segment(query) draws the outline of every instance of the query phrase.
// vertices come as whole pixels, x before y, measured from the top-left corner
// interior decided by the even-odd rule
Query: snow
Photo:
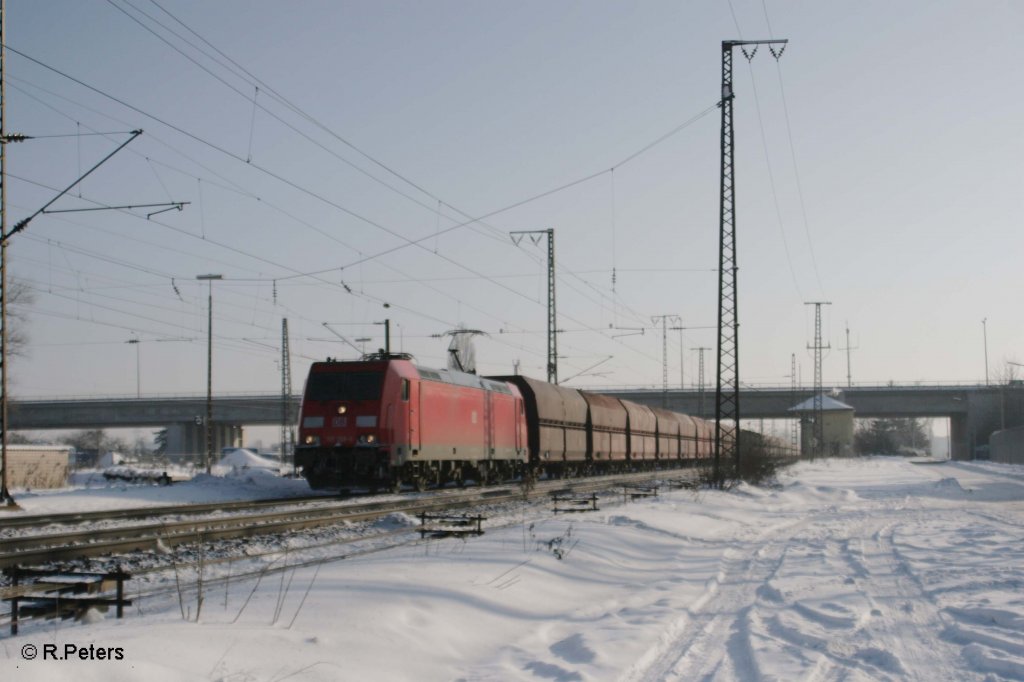
[[[601,499],[601,510],[555,517],[526,506],[489,519],[484,536],[410,542],[392,549],[310,564],[281,574],[211,586],[198,623],[182,619],[182,609],[194,619],[195,593],[132,606],[123,621],[91,612],[88,623],[29,623],[19,637],[0,639],[0,673],[4,680],[286,680],[951,680],[1024,680],[1024,469],[1010,465],[945,463],[917,464],[896,457],[803,462],[784,474],[777,489],[741,486],[731,491],[669,492],[625,504],[620,496]],[[23,661],[19,652],[25,644],[122,647],[123,661]],[[413,520],[395,514],[382,525],[400,532]]]
[[[275,465],[257,456],[229,454],[212,468],[213,474],[185,474],[169,468],[167,472],[176,482],[182,475],[191,476],[190,480],[180,481],[168,486],[107,480],[101,470],[74,473],[71,488],[52,490],[13,490],[12,495],[26,514],[64,513],[188,504],[213,503],[240,500],[265,499],[307,496],[313,493],[304,480],[280,478],[275,474]],[[0,515],[0,528],[4,522]]]
[[[251,450],[243,448],[237,448],[226,452],[216,465],[220,471],[244,469],[272,470],[276,473],[278,469],[278,464],[263,457]]]

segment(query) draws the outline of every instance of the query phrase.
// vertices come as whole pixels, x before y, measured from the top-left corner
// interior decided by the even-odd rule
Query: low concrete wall
[[[990,438],[990,461],[1015,464],[1024,464],[1024,427],[1018,427],[994,432]]]

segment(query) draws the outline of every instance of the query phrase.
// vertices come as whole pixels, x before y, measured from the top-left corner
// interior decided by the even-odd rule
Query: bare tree
[[[993,373],[994,383],[998,385],[1003,384],[1010,384],[1021,380],[1024,375],[1024,363],[1019,362],[1014,358],[1008,358],[1004,357],[1002,365],[996,367]]]
[[[6,355],[13,356],[25,355],[28,338],[25,329],[27,322],[26,310],[35,300],[34,292],[27,283],[17,280],[9,280],[7,284],[7,320],[8,326]]]
[[[100,454],[110,451],[125,453],[131,452],[131,446],[123,437],[113,436],[101,429],[90,429],[71,433],[63,438],[62,442],[72,446],[79,450],[95,450]]]

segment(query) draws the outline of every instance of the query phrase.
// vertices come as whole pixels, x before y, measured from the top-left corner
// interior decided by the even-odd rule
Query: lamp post
[[[683,328],[678,326],[680,349],[680,391],[685,391],[685,368],[684,354],[685,346],[684,348]]]
[[[207,475],[211,473],[211,462],[213,446],[212,415],[212,281],[224,279],[221,274],[207,274],[197,276],[196,280],[204,280],[208,282],[208,351],[206,417],[204,421],[205,441],[205,467]]]
[[[982,322],[983,330],[984,351],[985,367],[985,385],[989,386],[989,368],[988,361],[987,338],[987,318],[983,318]]]
[[[1006,409],[1005,405],[1006,399],[1006,392],[1007,388],[1017,385],[1015,377],[1015,371],[1011,367],[1024,367],[1024,364],[1012,361],[1004,360],[1007,366],[1005,376],[1005,380],[1001,382],[1000,387],[1001,409],[1001,429],[1006,429]]]
[[[134,345],[136,349],[137,371],[137,399],[141,397],[140,363],[140,340],[137,338],[132,338],[125,342]]]

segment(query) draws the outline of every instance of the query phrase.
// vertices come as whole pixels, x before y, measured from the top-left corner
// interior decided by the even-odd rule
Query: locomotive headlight
[[[365,434],[358,437],[359,444],[363,444],[367,445],[375,443],[377,440],[375,434]]]
[[[371,444],[377,441],[375,435],[371,434],[366,436],[366,443]]]
[[[337,412],[339,415],[343,415],[347,413],[348,409],[346,405],[341,405],[337,408]]]
[[[309,445],[317,446],[320,444],[320,440],[319,436],[310,434],[305,436],[304,440],[304,444]]]

